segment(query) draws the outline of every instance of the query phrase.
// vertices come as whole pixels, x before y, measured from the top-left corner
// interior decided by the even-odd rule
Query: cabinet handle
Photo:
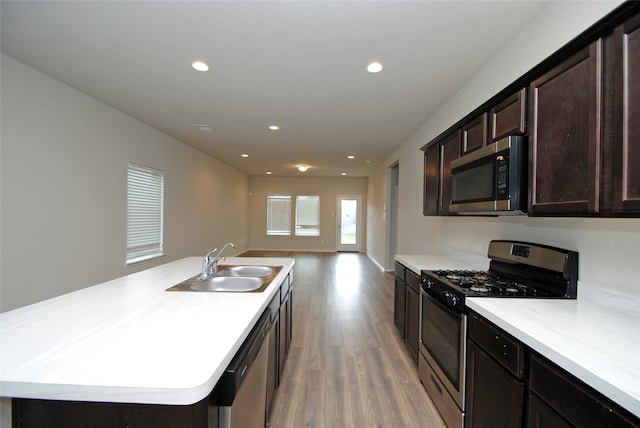
[[[433,384],[436,388],[439,394],[442,395],[443,393],[442,389],[437,381],[433,376],[434,375],[430,374],[430,378]]]

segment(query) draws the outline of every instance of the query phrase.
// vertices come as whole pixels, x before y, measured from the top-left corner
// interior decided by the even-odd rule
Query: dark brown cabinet
[[[489,114],[490,130],[490,140],[495,141],[506,136],[513,135],[523,135],[527,133],[527,122],[526,118],[527,106],[526,88],[523,88],[501,102],[491,109]]]
[[[524,373],[524,346],[518,341],[472,312],[469,316],[468,323],[469,339],[467,343],[467,370],[465,427],[521,427],[524,415],[524,398],[525,394]]]
[[[440,145],[441,154],[440,157],[440,178],[439,191],[440,195],[439,202],[439,214],[443,215],[452,214],[449,209],[449,205],[451,200],[451,173],[450,162],[460,157],[461,139],[461,132],[457,130],[454,134],[445,139]]]
[[[481,148],[487,145],[488,125],[487,113],[484,113],[462,126],[462,152],[465,154]]]
[[[418,275],[400,263],[396,262],[395,267],[394,310],[394,323],[413,358],[417,364],[418,354],[419,335],[420,321],[420,284]]]
[[[24,399],[13,399],[12,400],[12,428],[75,428],[154,427],[189,428],[199,427],[218,428],[218,408],[209,404],[207,397],[194,405],[177,406],[142,404],[111,403]]]
[[[449,161],[509,135],[523,135],[528,137],[529,155],[528,216],[640,217],[640,102],[640,2],[625,2],[616,10],[546,59],[424,146],[424,215],[447,215],[450,198]]]
[[[613,79],[613,107],[614,117],[612,159],[612,193],[613,197],[612,206],[613,211],[619,213],[640,213],[640,15],[636,15],[615,30],[613,36],[613,63],[612,67]]]
[[[417,363],[418,359],[419,330],[420,326],[420,287],[419,276],[407,268],[406,277],[406,301],[405,342],[415,362]]]
[[[532,352],[530,360],[530,373],[529,384],[533,405],[528,414],[528,428],[551,426],[588,428],[607,427],[640,428],[640,421],[602,395],[540,355]],[[545,421],[554,421],[547,425]]]
[[[278,380],[282,379],[282,375],[288,352],[290,348],[292,337],[292,286],[290,276],[288,276],[285,280],[281,288],[281,303],[279,315],[279,331],[278,376]]]
[[[276,294],[269,305],[271,312],[271,320],[272,324],[269,334],[269,352],[267,365],[266,396],[266,417],[268,421],[270,415],[276,391],[279,385],[280,366],[278,360],[279,352],[280,326],[279,322],[280,314],[280,298],[281,300],[280,289]]]
[[[439,212],[439,207],[440,195],[439,191],[440,175],[440,145],[436,144],[425,150],[424,155],[424,178],[423,211],[423,215],[437,215]]]
[[[468,317],[467,362],[465,393],[466,407],[465,428],[480,427],[572,428],[590,428],[601,427],[640,428],[640,419],[636,417],[603,395],[552,362],[543,357],[503,330],[474,311],[470,311]]]
[[[402,264],[395,262],[394,305],[394,323],[402,338],[405,339],[406,300],[406,284],[405,279],[406,269]]]
[[[461,129],[445,138],[440,142],[426,149],[425,150],[424,197],[423,215],[448,215],[452,214],[449,209],[451,190],[451,180],[450,175],[451,173],[450,162],[460,157],[461,143]]]
[[[532,82],[529,88],[529,107],[530,187],[530,202],[529,213],[535,215],[563,215],[597,213],[600,209],[600,197],[601,103],[602,41],[598,40]]]

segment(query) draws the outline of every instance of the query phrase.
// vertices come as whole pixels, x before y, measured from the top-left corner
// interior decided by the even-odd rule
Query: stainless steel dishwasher
[[[211,394],[211,404],[219,407],[219,413],[218,420],[220,428],[264,428],[266,424],[266,380],[267,376],[268,338],[271,322],[271,314],[269,308],[262,315],[229,365]]]

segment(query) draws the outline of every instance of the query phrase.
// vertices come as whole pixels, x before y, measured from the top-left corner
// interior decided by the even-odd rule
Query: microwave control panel
[[[509,198],[509,155],[508,150],[502,152],[497,154],[496,159],[495,165],[496,169],[496,195],[498,200],[503,200]]]

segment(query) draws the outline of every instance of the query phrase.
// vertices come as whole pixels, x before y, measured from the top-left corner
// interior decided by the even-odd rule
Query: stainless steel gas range
[[[515,241],[495,240],[490,242],[488,253],[490,264],[488,271],[446,270],[422,270],[421,275],[421,311],[419,373],[421,380],[449,428],[459,428],[465,425],[465,389],[467,318],[465,299],[469,297],[521,298],[554,298],[575,299],[577,295],[578,263],[578,252],[539,244]]]

